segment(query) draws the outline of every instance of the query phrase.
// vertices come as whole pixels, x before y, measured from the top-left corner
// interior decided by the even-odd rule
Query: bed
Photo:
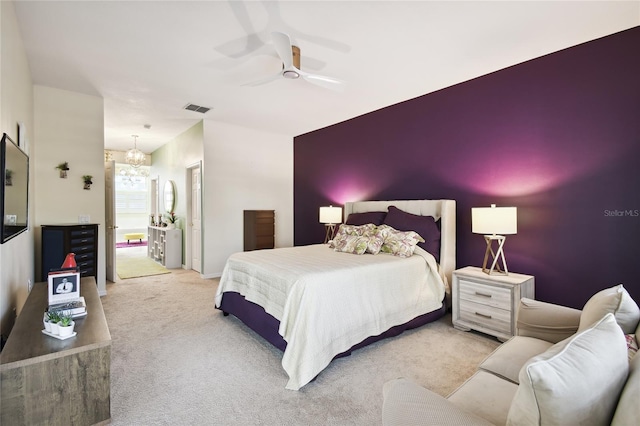
[[[437,252],[432,254],[418,246],[413,255],[406,258],[385,254],[357,256],[353,254],[336,252],[325,244],[253,251],[232,254],[226,263],[215,299],[216,307],[227,315],[231,313],[283,352],[282,366],[290,378],[285,388],[297,390],[311,381],[335,358],[349,354],[354,350],[384,338],[397,335],[408,329],[417,327],[440,318],[445,313],[452,273],[455,268],[455,200],[396,200],[392,201],[369,201],[346,203],[344,207],[345,222],[352,214],[386,211],[391,205],[409,215],[432,216],[438,223],[440,239]]]

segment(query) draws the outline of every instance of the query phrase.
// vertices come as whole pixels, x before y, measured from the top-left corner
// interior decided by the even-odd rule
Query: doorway
[[[146,260],[148,253],[148,226],[150,222],[150,212],[157,212],[157,190],[153,190],[153,182],[157,184],[157,180],[149,177],[150,167],[144,165],[135,168],[127,164],[115,163],[113,182],[113,195],[115,212],[113,245],[115,252],[114,278],[118,278],[118,261],[125,261]]]
[[[202,273],[202,172],[201,161],[187,167],[186,170],[185,182],[187,182],[187,214],[185,238],[185,265],[187,269],[192,269],[197,272]]]

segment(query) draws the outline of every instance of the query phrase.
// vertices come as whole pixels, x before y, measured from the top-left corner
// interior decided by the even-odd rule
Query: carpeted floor
[[[333,361],[315,380],[298,391],[284,390],[288,378],[281,366],[282,353],[263,340],[232,316],[225,317],[213,306],[218,280],[202,280],[194,271],[172,270],[172,274],[138,278],[107,285],[107,295],[102,300],[112,336],[111,371],[111,412],[113,425],[200,425],[204,424],[247,425],[380,425],[383,384],[390,379],[402,376],[410,378],[442,395],[448,394],[472,375],[478,365],[500,342],[480,334],[463,332],[453,329],[449,315],[438,321],[356,351],[351,356]]]

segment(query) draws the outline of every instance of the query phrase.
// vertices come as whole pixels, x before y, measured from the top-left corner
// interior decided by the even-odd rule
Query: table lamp
[[[336,224],[341,223],[342,221],[342,208],[338,207],[334,207],[330,205],[331,206],[325,207],[320,207],[319,216],[319,222],[325,224],[326,230],[325,240],[324,242],[325,244],[332,240],[335,234]]]
[[[485,252],[482,271],[490,275],[494,273],[508,275],[508,270],[504,254],[504,244],[506,239],[506,235],[517,233],[517,207],[497,207],[494,203],[489,207],[482,207],[472,208],[472,233],[483,234],[487,245]],[[492,262],[489,268],[487,266],[490,254],[492,257]],[[493,246],[495,240],[498,245],[497,249],[494,253]],[[497,262],[502,261],[502,266]]]

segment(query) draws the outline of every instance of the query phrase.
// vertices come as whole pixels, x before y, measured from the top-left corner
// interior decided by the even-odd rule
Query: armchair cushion
[[[521,369],[519,377],[519,386],[508,414],[507,425],[538,424],[609,424],[613,417],[616,405],[628,374],[627,352],[625,338],[611,312],[591,327],[553,346],[544,353],[533,358]]]
[[[504,380],[497,376],[482,370],[479,370],[461,386],[447,397],[448,400],[467,412],[473,413],[487,420],[496,425],[505,425],[510,406],[518,388],[517,384]]]
[[[625,334],[635,333],[640,319],[640,309],[636,303],[630,296],[621,284],[598,292],[589,299],[582,310],[578,331],[584,330],[600,319],[609,312],[613,313],[617,322],[623,330]]]
[[[434,425],[457,424],[485,426],[492,425],[488,421],[462,409],[441,396],[407,379],[399,378],[385,383],[383,390],[384,400],[382,410],[382,425],[389,426]]]
[[[630,363],[630,369],[628,378],[619,400],[612,423],[613,426],[620,426],[637,425],[640,421],[640,356],[635,356]]]
[[[535,338],[519,336],[515,336],[505,343],[500,346],[481,363],[479,368],[492,373],[513,383],[519,383],[518,375],[521,369],[531,358],[544,352],[550,348],[553,344],[547,341]]]
[[[556,343],[575,334],[580,323],[581,311],[576,309],[526,298],[522,298],[520,302],[517,317],[517,335],[522,336],[531,337],[541,339],[552,343]]]

